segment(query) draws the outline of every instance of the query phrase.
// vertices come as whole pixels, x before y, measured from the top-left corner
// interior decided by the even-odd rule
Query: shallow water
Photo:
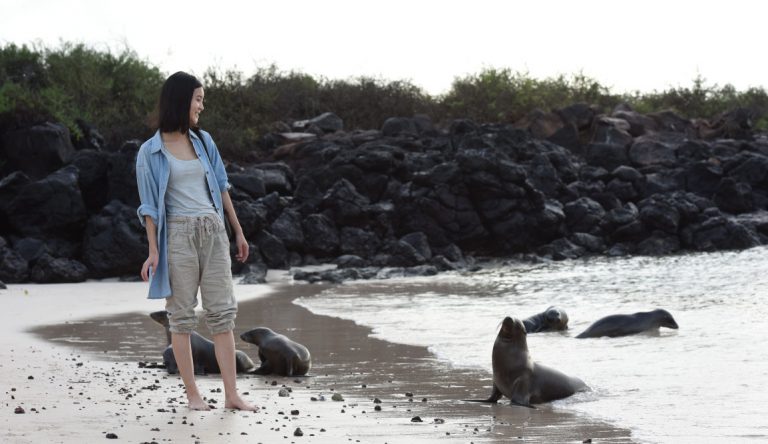
[[[472,274],[371,282],[352,282],[331,288],[318,295],[295,301],[316,313],[350,319],[374,329],[373,336],[393,342],[425,346],[455,367],[479,367],[491,372],[491,349],[501,320],[507,315],[524,318],[556,305],[566,310],[570,319],[568,332],[529,334],[528,345],[533,359],[585,380],[592,390],[554,403],[554,407],[585,414],[631,430],[634,438],[646,442],[761,441],[768,439],[768,422],[764,418],[768,378],[768,348],[765,344],[768,310],[762,297],[768,290],[768,248],[761,247],[741,252],[712,253],[658,258],[603,258],[532,265],[502,265]],[[670,311],[681,328],[620,338],[580,339],[573,338],[601,316],[646,311],[661,307]]]

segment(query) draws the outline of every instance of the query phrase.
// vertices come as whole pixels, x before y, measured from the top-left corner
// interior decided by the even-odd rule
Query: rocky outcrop
[[[265,269],[326,263],[338,265],[337,270],[298,274],[296,278],[337,281],[347,279],[429,273],[472,267],[472,255],[503,257],[531,254],[557,260],[593,255],[659,255],[683,252],[748,248],[768,242],[768,137],[751,130],[752,115],[739,111],[718,116],[710,122],[692,121],[670,112],[641,114],[624,105],[607,115],[583,103],[558,110],[533,113],[514,125],[478,123],[459,119],[440,129],[425,116],[388,118],[380,130],[344,131],[341,119],[334,115],[274,126],[276,132],[262,136],[263,143],[252,155],[259,163],[226,166],[233,186],[230,193],[252,251],[248,265],[233,263],[233,270],[246,276],[242,283],[263,282]],[[0,247],[0,277],[4,282],[81,280],[83,263],[89,277],[135,274],[146,256],[145,234],[135,215],[137,198],[133,165],[138,142],[128,142],[115,151],[104,150],[97,139],[73,155],[69,164],[37,177],[21,169],[0,178],[0,231],[6,239]]]

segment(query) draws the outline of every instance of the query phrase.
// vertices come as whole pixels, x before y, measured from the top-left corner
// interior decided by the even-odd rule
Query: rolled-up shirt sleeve
[[[136,175],[140,201],[141,203],[137,210],[137,214],[142,225],[145,226],[145,216],[150,216],[155,224],[158,225],[158,210],[157,201],[159,192],[156,179],[153,175],[147,157],[149,156],[148,149],[142,147],[137,155],[136,168]]]
[[[209,144],[213,149],[209,151],[211,163],[217,183],[221,192],[227,191],[231,188],[231,184],[228,181],[228,177],[220,154],[217,146],[209,134],[207,138],[210,143]]]

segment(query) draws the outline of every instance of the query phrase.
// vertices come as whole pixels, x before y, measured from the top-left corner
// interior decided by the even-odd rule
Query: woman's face
[[[190,107],[190,113],[189,117],[190,123],[190,127],[198,127],[199,114],[204,110],[204,92],[203,87],[199,87],[194,90]]]

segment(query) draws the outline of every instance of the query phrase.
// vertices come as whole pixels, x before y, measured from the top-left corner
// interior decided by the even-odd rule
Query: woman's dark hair
[[[194,90],[202,86],[202,83],[194,76],[184,72],[180,71],[171,75],[164,83],[162,87],[154,121],[154,127],[162,132],[170,132],[179,131],[185,134],[189,129],[189,120],[190,108]]]

